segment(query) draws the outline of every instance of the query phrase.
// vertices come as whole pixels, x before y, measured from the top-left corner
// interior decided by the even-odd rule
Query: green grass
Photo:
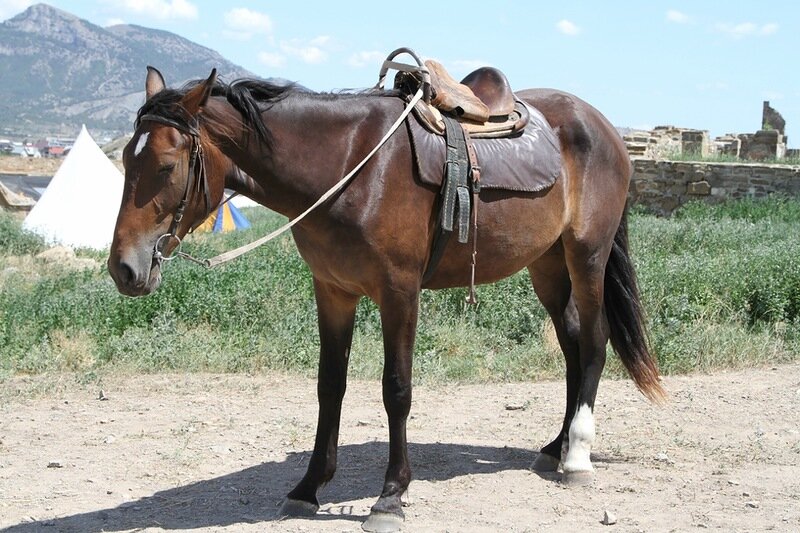
[[[0,376],[59,371],[95,372],[109,370],[144,372],[179,371],[250,372],[274,369],[314,375],[319,352],[311,276],[288,236],[210,272],[187,262],[174,261],[165,268],[163,286],[150,297],[131,299],[118,294],[105,269],[102,253],[79,252],[98,261],[96,269],[76,271],[44,264],[27,256],[45,248],[39,239],[20,230],[18,220],[0,212]],[[630,221],[631,247],[650,324],[653,345],[664,373],[676,373],[768,364],[799,359],[800,332],[800,201],[786,198],[747,200],[718,205],[689,204],[668,220],[633,211]],[[499,283],[478,288],[479,306],[464,305],[465,290],[423,291],[414,364],[417,381],[493,381],[522,380],[559,376],[564,368],[545,313],[536,300],[526,274],[520,273]],[[379,318],[375,305],[364,299],[357,310],[357,325],[351,359],[351,376],[378,378],[383,360]],[[258,238],[281,223],[281,218],[264,210],[247,211],[254,228],[226,235],[200,235],[189,238],[184,248],[199,256],[208,256]],[[611,357],[608,373],[622,374],[620,364]]]

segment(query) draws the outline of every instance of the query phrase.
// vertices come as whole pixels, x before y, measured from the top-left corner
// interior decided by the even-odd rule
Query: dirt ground
[[[103,401],[97,385],[79,385],[73,377],[18,379],[0,385],[0,529],[7,532],[205,531],[357,531],[381,487],[387,452],[387,432],[378,383],[353,381],[349,386],[342,421],[339,469],[335,480],[321,491],[322,509],[314,519],[274,520],[279,501],[303,475],[312,445],[316,416],[315,382],[293,376],[159,375],[103,378]],[[554,435],[561,418],[563,383],[538,383],[416,387],[409,429],[410,454],[414,470],[410,506],[406,508],[406,531],[683,531],[705,529],[728,531],[800,531],[800,365],[665,379],[673,400],[661,409],[647,404],[628,381],[603,381],[597,407],[596,479],[590,487],[566,488],[553,476],[540,476],[529,469],[538,448]],[[617,517],[616,525],[601,525],[605,510]]]
[[[4,156],[0,158],[0,173],[23,174],[50,176],[54,175],[63,161],[63,158],[29,158],[9,156]],[[120,160],[111,160],[120,171],[124,171],[124,168]]]

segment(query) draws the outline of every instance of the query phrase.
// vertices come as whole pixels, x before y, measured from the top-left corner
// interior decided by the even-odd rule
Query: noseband
[[[190,136],[192,144],[189,159],[188,174],[184,194],[173,216],[172,222],[167,233],[160,236],[155,243],[153,251],[153,258],[159,263],[173,259],[177,256],[185,254],[180,253],[181,240],[176,233],[193,192],[203,193],[206,214],[210,213],[211,207],[210,191],[208,185],[202,146],[199,139],[200,134],[198,121],[196,117],[189,117],[185,124],[162,116],[150,114],[140,116],[139,121],[147,121],[160,123],[174,128],[181,132]],[[170,256],[164,256],[162,252],[162,240],[168,242],[173,238],[178,242],[177,251]],[[190,232],[205,219],[205,216],[200,218],[198,223],[192,226]]]

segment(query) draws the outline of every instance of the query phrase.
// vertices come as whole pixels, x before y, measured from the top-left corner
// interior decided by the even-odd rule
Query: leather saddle
[[[522,131],[529,121],[529,114],[526,106],[517,101],[506,77],[500,70],[492,67],[482,67],[469,74],[460,82],[456,81],[441,64],[433,60],[426,60],[424,64],[430,75],[430,104],[420,100],[413,111],[423,125],[430,131],[442,135],[446,132],[442,114],[455,118],[472,138],[495,138],[512,136]],[[415,92],[421,82],[413,73],[400,72],[395,79],[395,88],[411,93]]]

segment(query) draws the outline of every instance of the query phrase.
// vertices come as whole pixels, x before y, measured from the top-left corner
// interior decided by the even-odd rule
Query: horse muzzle
[[[153,258],[152,251],[138,253],[134,252],[120,253],[112,250],[108,263],[108,270],[120,293],[129,296],[142,296],[150,294],[157,289],[161,281],[161,271],[159,262]]]

